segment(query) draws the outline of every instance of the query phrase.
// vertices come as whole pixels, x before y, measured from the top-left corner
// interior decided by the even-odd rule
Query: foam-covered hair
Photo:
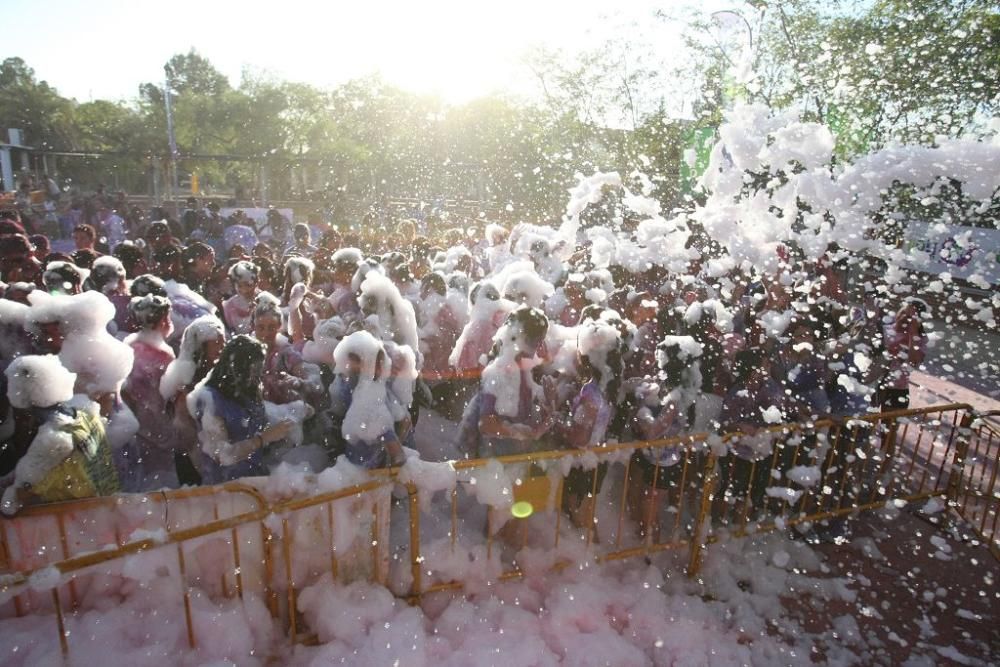
[[[58,261],[53,261],[48,264],[43,274],[43,283],[48,291],[57,290],[64,292],[70,292],[73,287],[79,287],[83,281],[83,274],[79,268],[70,262]]]
[[[285,263],[285,274],[286,278],[291,284],[300,283],[310,284],[311,282],[315,267],[314,263],[307,258],[294,256],[288,258]]]
[[[257,266],[251,262],[243,260],[233,264],[228,271],[228,277],[234,284],[241,283],[256,283],[258,280],[259,270]]]
[[[364,260],[363,253],[357,248],[349,247],[347,248],[342,248],[333,253],[331,257],[331,263],[336,264],[351,264],[356,266]]]
[[[5,371],[8,383],[7,393],[10,403],[15,407],[21,409],[29,409],[33,407],[48,407],[68,401],[73,397],[76,375],[65,368],[58,357],[54,355],[25,355],[14,360]]]
[[[155,294],[161,296],[167,296],[164,281],[155,275],[149,274],[144,274],[135,278],[130,285],[130,295],[134,297],[140,297],[149,294]]]
[[[254,305],[252,313],[253,318],[256,322],[258,318],[271,315],[280,319],[282,315],[280,301],[272,294],[268,292],[261,292],[254,298]]]
[[[165,317],[169,316],[171,306],[170,302],[166,297],[150,294],[142,297],[133,297],[129,304],[129,313],[138,325],[143,329],[149,329],[155,326]]]
[[[621,373],[621,365],[620,352],[622,345],[621,334],[617,327],[607,321],[599,319],[586,321],[580,325],[578,333],[577,348],[580,355],[587,358],[592,366],[600,373],[600,384],[602,389],[606,389],[609,383]]]
[[[183,333],[177,357],[169,364],[161,379],[159,388],[162,396],[168,400],[177,394],[180,389],[193,381],[200,359],[200,350],[207,341],[225,337],[225,328],[222,322],[213,315],[202,315],[190,323]]]
[[[384,369],[376,366],[379,354],[383,353],[383,366],[387,360],[382,342],[367,331],[356,331],[342,339],[333,352],[336,369],[341,370],[348,366],[348,355],[353,354],[360,360],[360,374],[363,379],[373,380],[382,376]]]
[[[127,277],[126,270],[121,261],[116,257],[108,255],[103,255],[95,260],[87,282],[91,288],[106,294],[112,293]]]

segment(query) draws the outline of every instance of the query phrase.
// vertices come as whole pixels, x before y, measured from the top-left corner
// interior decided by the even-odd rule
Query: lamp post
[[[179,206],[176,200],[177,193],[179,186],[178,182],[177,163],[179,152],[177,148],[173,118],[172,107],[171,73],[168,65],[164,65],[165,74],[164,97],[165,103],[168,143],[170,154],[170,170],[171,198],[174,199],[175,212],[175,216],[179,215]]]

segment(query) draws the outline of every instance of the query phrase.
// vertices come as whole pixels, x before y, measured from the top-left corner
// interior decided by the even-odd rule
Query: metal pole
[[[170,153],[170,178],[171,190],[170,195],[171,199],[175,199],[179,187],[178,183],[177,162],[179,155],[176,141],[171,99],[171,84],[169,67],[164,65],[165,76],[164,94],[168,141]],[[175,200],[175,215],[179,215],[179,211]]]

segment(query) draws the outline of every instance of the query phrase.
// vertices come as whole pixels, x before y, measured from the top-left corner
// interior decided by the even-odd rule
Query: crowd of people
[[[399,220],[387,228],[354,230],[316,215],[295,224],[274,211],[259,225],[239,215],[221,218],[218,205],[191,200],[179,216],[99,195],[87,198],[62,217],[22,215],[16,208],[0,213],[0,469],[4,514],[14,514],[22,505],[125,491],[137,492],[265,475],[280,462],[306,456],[316,471],[342,458],[364,468],[400,465],[422,447],[415,434],[421,414],[431,410],[456,423],[455,453],[480,458],[558,448],[598,448],[606,442],[660,439],[705,432],[744,434],[721,460],[731,484],[748,483],[768,467],[752,465],[772,452],[760,432],[775,424],[835,418],[907,406],[908,371],[922,361],[927,341],[921,322],[927,306],[916,298],[893,303],[877,284],[846,278],[861,259],[831,245],[819,261],[808,261],[793,247],[784,247],[774,272],[729,262],[708,239],[691,235],[684,270],[648,262],[638,270],[604,260],[593,234],[569,238],[550,226],[475,224],[428,232],[415,220]],[[630,503],[640,524],[647,523],[679,479],[680,447],[638,450],[633,459]],[[574,469],[566,480],[564,509],[577,521],[587,513],[607,469]],[[627,223],[612,233],[629,236]]]

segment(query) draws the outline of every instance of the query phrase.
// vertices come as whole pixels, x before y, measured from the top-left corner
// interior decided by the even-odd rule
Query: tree
[[[995,0],[962,0],[946,3],[923,0],[877,0],[873,2],[821,2],[817,0],[777,0],[766,3],[748,0],[734,13],[743,18],[753,39],[751,59],[754,78],[737,82],[739,97],[777,109],[798,108],[806,119],[827,123],[838,135],[838,152],[844,157],[867,152],[894,140],[930,143],[938,135],[956,136],[977,129],[982,120],[997,112],[1000,96],[1000,4]],[[695,26],[693,45],[705,55],[721,55],[732,66],[736,65],[732,41],[720,40],[718,27],[703,21]]]
[[[73,147],[75,140],[74,110],[72,102],[62,97],[44,81],[36,81],[35,72],[21,58],[11,57],[0,63],[0,127],[24,129],[27,142],[40,148],[59,149],[65,150]]]

